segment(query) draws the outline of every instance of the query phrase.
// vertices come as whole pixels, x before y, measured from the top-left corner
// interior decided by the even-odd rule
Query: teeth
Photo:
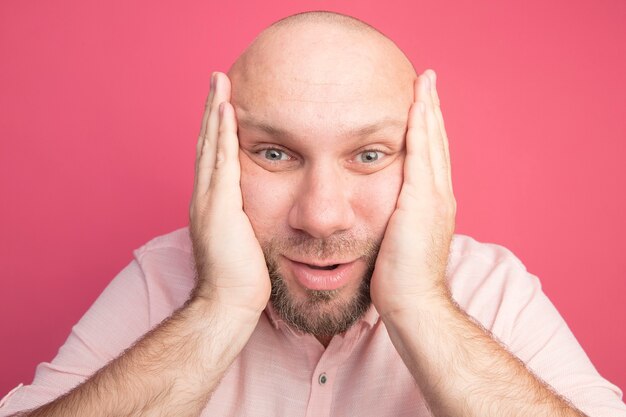
[[[310,268],[320,270],[334,270],[338,266],[336,263],[335,265],[321,266],[308,265]]]

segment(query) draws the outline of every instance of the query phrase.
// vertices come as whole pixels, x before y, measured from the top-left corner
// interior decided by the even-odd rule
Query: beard
[[[298,330],[315,336],[328,337],[345,332],[364,315],[371,305],[370,284],[376,259],[380,246],[380,240],[368,239],[358,239],[351,235],[333,235],[325,239],[317,239],[303,233],[287,237],[276,237],[262,246],[272,286],[270,301],[277,313],[285,322]],[[331,290],[315,290],[305,289],[306,299],[298,300],[290,290],[278,265],[279,255],[308,259],[354,259],[359,258],[365,260],[366,268],[355,293],[345,294],[342,288]]]

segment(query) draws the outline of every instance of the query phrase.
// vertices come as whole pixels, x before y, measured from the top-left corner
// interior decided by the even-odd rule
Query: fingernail
[[[437,76],[435,72],[431,70],[432,81],[433,85],[435,85],[436,87]]]

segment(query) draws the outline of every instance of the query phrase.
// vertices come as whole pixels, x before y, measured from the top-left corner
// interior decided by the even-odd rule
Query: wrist
[[[435,288],[429,291],[420,292],[419,294],[412,297],[407,301],[398,305],[394,308],[380,313],[381,318],[387,328],[411,326],[412,327],[417,323],[433,322],[438,317],[442,317],[458,311],[458,307],[456,303],[452,298],[451,294],[447,286],[443,285],[439,288]]]
[[[236,314],[225,309],[213,302],[201,297],[193,297],[178,311],[176,320],[183,320],[186,324],[186,343],[193,347],[193,351],[197,353],[194,357],[197,361],[188,361],[190,365],[202,370],[200,379],[198,383],[211,385],[220,378],[244,348],[256,327],[259,317],[248,315]],[[190,373],[197,372],[191,369]]]
[[[224,305],[216,300],[202,296],[194,295],[187,302],[184,307],[186,314],[194,318],[201,327],[220,327],[227,326],[238,332],[251,333],[257,325],[262,310],[258,311],[253,309],[241,308],[234,306]]]

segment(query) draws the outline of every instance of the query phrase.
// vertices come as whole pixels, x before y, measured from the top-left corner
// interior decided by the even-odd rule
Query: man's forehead
[[[338,136],[357,138],[365,138],[374,136],[379,134],[384,135],[397,135],[406,132],[407,119],[398,117],[379,117],[361,122],[345,123],[337,123],[333,126],[334,134]],[[238,116],[238,122],[240,129],[248,130],[275,138],[293,139],[299,136],[298,129],[276,120],[268,118],[260,118],[246,112]]]
[[[381,37],[340,31],[333,37],[313,26],[305,26],[279,36],[274,33],[264,37],[248,49],[231,69],[232,91],[231,101],[235,108],[240,129],[246,133],[252,132],[269,137],[291,139],[310,137],[355,138],[383,136],[402,138],[406,128],[409,108],[413,100],[413,85],[414,73],[410,64],[394,45]]]
[[[366,119],[371,123],[388,116],[404,116],[413,98],[413,82],[415,74],[410,63],[398,48],[388,39],[371,31],[356,31],[338,26],[319,24],[302,24],[269,31],[261,35],[239,58],[229,72],[232,83],[232,101],[235,106],[252,111],[262,117],[266,111],[271,112],[271,117],[263,119],[266,123],[272,121],[276,125],[276,107],[282,106],[296,109],[301,122],[321,117],[329,125],[333,118],[331,114],[350,114],[350,119],[343,118],[347,126],[361,127]],[[289,110],[282,110],[283,116]]]
[[[233,104],[237,114],[238,124],[243,131],[276,138],[300,138],[306,135],[357,138],[377,136],[401,136],[406,130],[408,114],[412,99],[412,89],[401,91],[390,88],[372,88],[364,85],[361,89],[348,88],[344,85],[328,85],[324,87],[325,92],[313,91],[304,99],[288,89],[278,91],[261,88],[258,83],[254,90],[233,83]],[[337,100],[327,100],[330,96]]]

